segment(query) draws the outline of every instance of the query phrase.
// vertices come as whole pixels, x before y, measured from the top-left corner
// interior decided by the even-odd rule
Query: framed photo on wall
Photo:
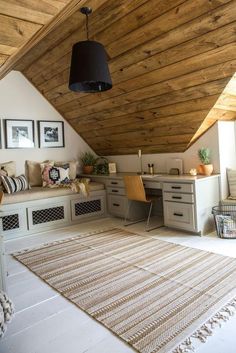
[[[5,119],[5,142],[6,148],[10,149],[11,148],[34,148],[35,144],[34,143],[34,121],[32,120],[23,120]]]
[[[38,121],[38,126],[39,146],[41,148],[58,148],[63,147],[65,146],[64,135],[64,122],[60,121]]]

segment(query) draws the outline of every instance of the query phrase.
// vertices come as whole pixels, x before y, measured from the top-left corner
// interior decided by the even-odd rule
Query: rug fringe
[[[207,340],[207,338],[213,334],[213,330],[217,327],[221,327],[222,323],[227,321],[230,317],[234,315],[236,311],[236,298],[234,298],[203,325],[188,338],[176,348],[173,351],[173,353],[184,353],[195,352],[195,347],[192,339],[194,338],[198,339],[201,343],[205,343]]]

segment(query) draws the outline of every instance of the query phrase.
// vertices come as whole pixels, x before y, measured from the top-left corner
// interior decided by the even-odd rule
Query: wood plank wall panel
[[[167,152],[179,152],[184,150],[213,124],[218,120],[235,120],[235,86],[225,93],[217,100],[236,70],[236,0],[135,0],[127,2],[126,0],[83,0],[81,4],[92,6],[94,11],[90,18],[90,38],[104,43],[109,56],[109,65],[114,86],[111,91],[95,94],[75,93],[68,91],[68,79],[72,44],[85,38],[84,17],[77,11],[58,28],[49,33],[39,44],[23,57],[17,66],[35,86],[99,155],[136,153],[140,147],[144,153]]]

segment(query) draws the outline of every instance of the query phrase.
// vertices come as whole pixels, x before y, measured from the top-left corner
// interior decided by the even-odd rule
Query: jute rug
[[[37,249],[24,251],[13,255],[17,259],[51,286],[71,301],[109,329],[139,352],[146,353],[188,352],[192,350],[193,337],[197,337],[203,341],[211,334],[215,324],[227,319],[233,312],[236,306],[236,259],[231,258],[158,240],[147,236],[143,236],[119,229],[110,229],[83,235],[45,245]]]

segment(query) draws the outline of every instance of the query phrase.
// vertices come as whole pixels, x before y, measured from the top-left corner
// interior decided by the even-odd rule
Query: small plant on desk
[[[198,154],[199,158],[202,163],[199,167],[200,174],[209,175],[211,175],[213,171],[213,166],[214,165],[210,164],[210,150],[211,149],[202,147],[198,150]]]
[[[83,172],[86,174],[91,174],[93,172],[94,166],[96,162],[96,157],[90,152],[86,152],[80,157],[82,164],[83,162]]]

